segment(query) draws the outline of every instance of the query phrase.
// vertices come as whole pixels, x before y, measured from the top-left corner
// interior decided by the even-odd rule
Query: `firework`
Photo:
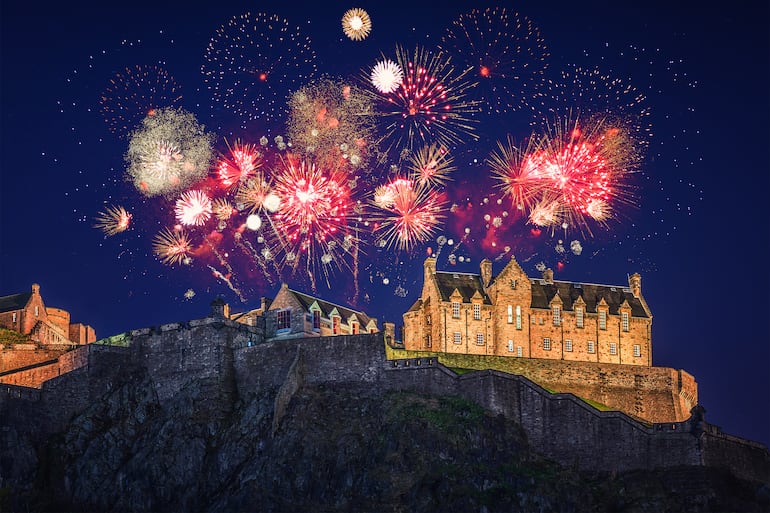
[[[216,167],[216,176],[219,181],[224,187],[229,188],[245,182],[251,177],[255,175],[256,170],[260,168],[262,164],[262,155],[257,149],[255,145],[242,143],[241,141],[237,140],[232,147],[228,144],[229,155],[222,155]]]
[[[499,181],[497,185],[501,188],[504,197],[510,197],[513,206],[519,210],[530,210],[538,199],[544,188],[543,180],[536,167],[531,166],[531,161],[526,159],[531,153],[533,147],[529,146],[522,149],[514,142],[513,138],[509,135],[506,143],[498,142],[498,150],[492,153],[486,162],[490,166],[493,178]]]
[[[113,77],[101,95],[100,110],[110,131],[117,134],[121,137],[126,137],[129,132],[137,127],[145,117],[157,109],[167,107],[174,107],[182,98],[178,86],[172,76],[164,69],[158,66],[143,66],[138,65],[127,68]]]
[[[411,176],[419,185],[444,186],[450,179],[449,174],[456,169],[452,164],[454,159],[449,153],[447,149],[434,143],[433,145],[425,146],[419,150],[410,158],[409,165],[411,172]]]
[[[236,212],[235,208],[232,205],[227,199],[223,198],[217,198],[212,201],[211,208],[212,212],[216,217],[219,221],[224,222],[228,221]]]
[[[153,250],[155,254],[164,264],[171,265],[189,261],[192,245],[188,235],[183,229],[175,230],[166,228],[158,233],[153,240]]]
[[[562,223],[562,208],[563,204],[559,201],[555,199],[543,199],[535,204],[531,210],[529,215],[528,222],[536,226],[543,227],[554,227]]]
[[[141,127],[132,133],[125,159],[128,164],[127,175],[141,193],[147,196],[170,195],[183,190],[206,176],[212,156],[213,135],[205,131],[203,126],[198,124],[194,115],[180,108],[159,109],[144,119]]]
[[[344,34],[353,41],[359,41],[365,39],[371,31],[372,27],[371,19],[365,10],[358,8],[353,8],[346,11],[343,16],[341,21]]]
[[[458,64],[472,68],[479,86],[473,90],[480,93],[484,108],[492,112],[499,113],[520,109],[537,110],[534,105],[537,99],[542,106],[542,89],[546,82],[545,72],[549,53],[537,27],[526,17],[503,7],[476,9],[455,19],[442,38],[441,47],[451,54]]]
[[[379,237],[382,246],[390,248],[394,247],[400,250],[409,251],[417,244],[432,239],[443,216],[442,211],[444,202],[440,194],[429,186],[407,178],[396,178],[378,190],[373,201],[373,205],[382,211],[373,216],[377,223],[375,234]]]
[[[102,230],[105,235],[110,236],[120,233],[128,229],[132,216],[123,206],[108,206],[103,212],[99,212],[95,220],[94,227]]]
[[[295,90],[315,73],[315,55],[309,38],[302,35],[297,27],[291,27],[286,19],[263,13],[252,14],[248,13],[234,17],[218,29],[210,41],[205,52],[205,62],[202,67],[205,82],[215,101],[220,103],[226,112],[238,114],[244,121],[257,119],[269,121],[285,114],[285,90]]]
[[[306,257],[308,268],[312,268],[316,263],[316,257],[322,264],[339,263],[337,256],[350,251],[353,242],[347,233],[348,221],[353,212],[352,192],[348,186],[346,174],[333,169],[323,169],[303,160],[298,162],[291,156],[281,161],[282,165],[275,177],[275,192],[280,198],[280,205],[273,218],[282,242],[283,262],[296,270],[301,257]]]
[[[321,166],[337,166],[339,162],[346,161],[354,168],[359,167],[364,163],[367,156],[366,150],[374,134],[373,111],[371,99],[358,87],[343,82],[320,78],[294,93],[289,102],[290,110],[287,133],[295,151],[306,157],[313,156],[313,160]]]
[[[272,190],[272,184],[268,177],[262,172],[258,171],[254,177],[241,184],[235,196],[236,208],[240,211],[247,211],[251,213],[266,209],[271,211],[275,211],[274,205],[278,198]]]
[[[212,206],[211,199],[203,192],[199,190],[191,190],[183,193],[180,198],[176,201],[175,212],[177,220],[183,225],[190,226],[200,226],[204,224],[211,218],[212,212]]]
[[[398,64],[388,59],[384,59],[376,64],[372,70],[370,77],[372,85],[379,91],[386,94],[394,92],[401,84],[403,80],[403,70]]]
[[[387,140],[390,147],[412,149],[417,143],[424,144],[436,143],[446,146],[463,142],[467,136],[476,139],[475,126],[477,119],[472,115],[479,111],[479,102],[468,98],[467,92],[474,84],[469,81],[469,69],[455,71],[449,56],[439,51],[430,51],[419,46],[411,54],[402,47],[396,46],[396,62],[403,71],[404,77],[399,87],[390,93],[383,93],[377,90],[368,90],[375,97],[377,114],[385,121],[383,140]]]

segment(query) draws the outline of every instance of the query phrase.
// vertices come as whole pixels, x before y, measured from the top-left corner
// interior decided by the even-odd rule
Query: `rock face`
[[[482,405],[483,393],[501,401],[503,388],[479,388],[472,379],[461,380],[430,370],[382,370],[388,362],[380,362],[381,340],[372,335],[326,343],[323,339],[283,344],[254,343],[248,332],[210,324],[139,331],[124,348],[93,348],[88,365],[45,384],[38,396],[21,396],[22,390],[9,387],[0,396],[0,511],[172,511],[349,512],[670,511],[770,511],[770,487],[762,480],[743,479],[719,466],[681,464],[617,471],[597,471],[585,462],[573,464],[546,459],[534,436],[511,416]],[[458,393],[436,394],[425,385],[438,379],[457,379]],[[557,425],[543,416],[541,437],[560,432]],[[650,443],[679,443],[680,438],[650,435]],[[353,347],[377,347],[352,355]],[[331,348],[350,350],[325,357]],[[620,451],[614,458],[620,463],[629,457]]]

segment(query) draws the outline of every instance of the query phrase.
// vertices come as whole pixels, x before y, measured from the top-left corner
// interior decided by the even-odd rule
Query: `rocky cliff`
[[[471,394],[427,392],[425,384],[438,378],[431,372],[377,370],[377,351],[364,350],[348,363],[340,356],[323,360],[330,348],[381,347],[374,336],[326,341],[303,341],[253,345],[248,333],[219,324],[141,332],[125,347],[94,351],[87,366],[47,383],[38,396],[23,396],[21,388],[7,387],[0,401],[0,511],[208,511],[312,512],[546,511],[770,511],[770,487],[762,480],[745,479],[719,466],[677,464],[619,471],[586,470],[591,465],[548,460],[521,423],[472,399],[483,391],[470,379],[453,379]],[[543,418],[544,434],[560,432]],[[406,376],[416,387],[402,386],[405,381],[387,376]],[[620,463],[629,456],[618,451],[614,459]],[[611,455],[597,453],[597,458],[611,462]]]

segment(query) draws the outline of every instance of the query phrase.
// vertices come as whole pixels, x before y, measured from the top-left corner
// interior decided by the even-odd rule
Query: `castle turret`
[[[548,268],[543,271],[542,276],[542,277],[545,282],[545,283],[552,284],[553,282],[553,270],[549,268]]]
[[[426,299],[427,295],[427,288],[431,282],[433,284],[433,277],[436,273],[436,257],[430,256],[425,259],[424,264],[423,290],[421,297]]]
[[[492,264],[491,260],[485,258],[481,261],[480,266],[480,273],[482,282],[484,287],[488,287],[491,281],[492,277]]]
[[[629,277],[629,287],[633,293],[634,297],[641,297],[641,277],[639,273],[635,273]]]

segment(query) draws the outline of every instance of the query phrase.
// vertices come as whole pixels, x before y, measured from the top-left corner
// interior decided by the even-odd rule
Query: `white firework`
[[[396,63],[387,59],[376,64],[371,73],[371,81],[377,90],[385,94],[395,91],[401,84],[403,80],[403,69]]]
[[[176,202],[175,212],[177,219],[181,224],[191,226],[199,226],[204,224],[208,221],[212,214],[212,203],[210,199],[204,192],[197,190],[192,190],[184,193]]]

